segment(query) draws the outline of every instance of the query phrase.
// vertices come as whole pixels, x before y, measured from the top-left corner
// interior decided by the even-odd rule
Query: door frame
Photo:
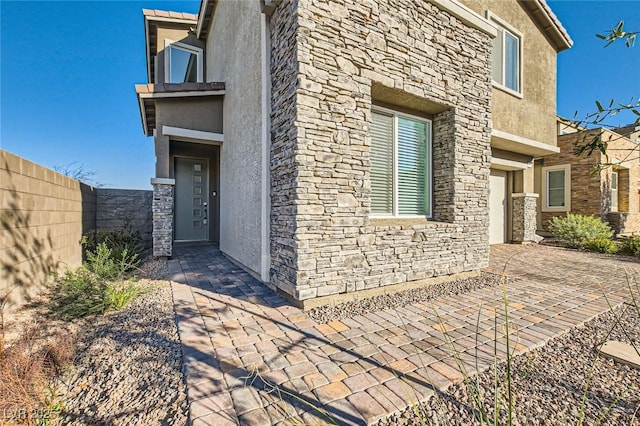
[[[493,171],[497,172],[504,173],[504,205],[501,213],[503,216],[503,241],[500,243],[489,243],[492,244],[502,244],[510,242],[512,239],[512,219],[511,210],[513,187],[513,171],[496,168],[490,168],[490,176]],[[492,211],[491,206],[491,185],[489,181],[489,195],[488,199],[489,215],[489,221],[491,222],[491,218],[495,212]],[[489,240],[491,240],[491,224],[488,228],[489,234]]]
[[[202,160],[206,162],[207,166],[206,180],[207,186],[206,197],[202,197],[207,201],[207,222],[206,239],[189,240],[180,240],[176,239],[177,223],[177,217],[176,213],[177,207],[177,198],[174,193],[173,218],[173,241],[178,243],[185,242],[202,242],[211,241],[211,230],[210,228],[212,224],[211,215],[211,210],[212,204],[210,200],[210,196],[211,190],[210,186],[211,166],[211,162],[209,158],[203,157],[184,155],[173,155],[174,159],[173,169],[174,171],[175,187],[177,191],[178,177],[176,164],[179,159],[183,159]]]

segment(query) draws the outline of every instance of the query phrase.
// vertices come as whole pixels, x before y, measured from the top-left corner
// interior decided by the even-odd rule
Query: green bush
[[[630,255],[635,256],[640,256],[640,236],[632,236],[630,237],[625,237],[620,240],[620,252]]]
[[[130,224],[126,224],[124,227],[116,230],[106,230],[102,229],[90,231],[84,235],[81,240],[81,244],[85,250],[87,257],[89,252],[96,253],[99,245],[103,242],[111,251],[111,255],[114,260],[118,260],[123,258],[122,254],[126,251],[129,256],[135,255],[139,258],[142,254],[143,248],[141,236],[139,232],[133,230]]]
[[[113,282],[109,282],[84,266],[74,269],[67,270],[63,277],[57,277],[57,287],[54,292],[51,304],[52,310],[60,314],[66,319],[78,318],[93,314],[101,314],[113,310],[118,310],[126,305],[145,290],[132,280]]]
[[[117,310],[124,307],[139,295],[145,292],[147,290],[137,285],[136,285],[134,280],[131,279],[126,281],[114,283],[106,288],[105,302],[109,310]]]
[[[74,270],[70,269],[61,277],[58,277],[57,281],[58,285],[54,292],[52,300],[52,309],[60,314],[67,319],[81,317],[95,313],[101,313],[107,310],[104,304],[104,297],[106,290],[107,282],[85,267],[80,267]]]
[[[607,223],[603,222],[600,218],[568,213],[566,217],[554,217],[550,222],[549,228],[555,237],[562,241],[570,247],[577,248],[586,248],[588,244],[597,240],[611,239],[613,232]]]
[[[115,255],[112,249],[108,247],[104,241],[98,244],[95,252],[87,251],[87,268],[99,277],[106,280],[122,279],[125,273],[137,266],[139,262],[138,254],[130,254],[127,248]]]
[[[586,248],[591,251],[602,253],[610,254],[614,254],[618,251],[618,247],[616,243],[612,239],[608,238],[597,238],[590,241],[586,244]]]

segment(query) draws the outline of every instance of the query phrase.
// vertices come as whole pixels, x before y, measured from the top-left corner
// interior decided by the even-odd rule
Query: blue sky
[[[143,136],[133,84],[146,82],[146,70],[142,8],[173,10],[197,13],[199,1],[13,1],[1,0],[0,8],[0,147],[47,167],[64,166],[74,162],[96,173],[95,179],[109,187],[150,189],[149,179],[154,173],[153,139]],[[629,49],[618,43],[604,49],[603,44],[594,34],[611,28],[622,18],[629,30],[640,31],[640,1],[549,1],[550,5],[568,30],[575,43],[573,48],[560,54],[558,60],[558,114],[571,117],[577,109],[581,115],[594,110],[595,99],[607,101],[612,98],[625,102],[640,97],[640,40],[635,48]],[[620,124],[633,120],[627,115],[620,119]]]

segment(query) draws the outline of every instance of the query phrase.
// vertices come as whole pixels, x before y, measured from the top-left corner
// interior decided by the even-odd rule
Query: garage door
[[[507,172],[499,170],[491,170],[490,175],[489,207],[490,211],[489,230],[489,240],[490,244],[497,244],[506,242],[506,216],[507,212],[506,199],[506,192]]]

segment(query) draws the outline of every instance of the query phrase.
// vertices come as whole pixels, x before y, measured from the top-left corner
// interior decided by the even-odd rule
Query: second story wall
[[[524,9],[514,0],[461,0],[461,2],[484,17],[492,16],[506,24],[507,28],[514,30],[515,35],[521,35],[521,94],[515,94],[496,86],[494,81],[492,105],[493,129],[552,145],[556,145],[556,66],[557,52]]]
[[[261,269],[261,198],[270,195],[262,193],[262,138],[263,121],[262,106],[261,23],[262,17],[260,0],[246,1],[221,1],[216,4],[206,38],[206,81],[225,82],[225,87],[223,127],[225,140],[221,147],[220,194],[221,209],[220,216],[220,249],[258,274]]]

